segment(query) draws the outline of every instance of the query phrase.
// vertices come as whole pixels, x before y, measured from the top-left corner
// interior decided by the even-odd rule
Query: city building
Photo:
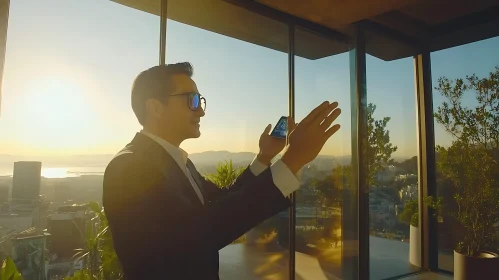
[[[33,227],[27,229],[19,232],[12,232],[4,236],[0,237],[0,258],[3,259],[7,256],[10,256],[16,265],[17,270],[20,272],[25,280],[46,280],[47,278],[48,259],[47,252],[47,238],[49,234],[43,231],[38,230]]]
[[[57,208],[57,213],[51,214],[48,219],[48,232],[51,234],[49,242],[49,246],[50,254],[54,256],[53,262],[58,262],[56,263],[72,261],[72,258],[75,254],[75,250],[85,246],[85,235],[88,231],[88,226],[91,226],[91,222],[95,215],[94,213],[88,210],[87,206],[83,205],[74,205],[70,206],[62,206]]]
[[[20,161],[14,163],[13,179],[12,192],[12,202],[16,204],[31,204],[35,201],[39,199],[40,194],[41,180],[41,168],[42,164],[41,162],[27,161]]]
[[[8,202],[9,196],[9,189],[10,189],[9,185],[5,184],[0,184],[0,204]]]
[[[9,200],[10,188],[8,184],[4,184],[0,183],[0,213],[5,212],[7,212],[9,208],[8,202]],[[1,224],[0,226],[1,228]]]
[[[0,213],[0,237],[6,235],[10,233],[19,233],[24,231],[32,227],[33,227],[33,216],[31,212],[24,212],[22,213]]]
[[[94,213],[88,209],[87,205],[69,205],[67,206],[61,206],[57,208],[57,212],[49,216],[47,231],[50,233],[48,250],[49,249],[50,258],[47,271],[49,279],[62,279],[66,276],[71,275],[77,270],[81,269],[83,264],[83,259],[74,258],[77,249],[86,248],[86,238],[88,233],[94,234],[97,220]]]
[[[18,270],[26,280],[43,280],[47,279],[48,256],[47,255],[47,238],[49,234],[45,232],[37,230],[34,228],[30,228],[12,237],[12,241],[13,251],[12,258]]]

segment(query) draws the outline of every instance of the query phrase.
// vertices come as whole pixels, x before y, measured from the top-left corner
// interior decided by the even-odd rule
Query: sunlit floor
[[[237,244],[229,246],[220,251],[220,276],[222,280],[227,279],[268,279],[272,280],[283,279],[288,279],[288,261],[289,257],[288,252],[275,243],[264,246],[251,246],[243,244]],[[370,270],[371,279],[383,279],[418,271],[418,268],[409,264],[408,259],[409,244],[403,242],[375,237],[370,237]],[[341,274],[341,247],[329,249],[317,257],[300,253],[296,253],[296,279],[303,280],[309,280],[338,279]]]
[[[427,272],[419,274],[403,278],[400,280],[451,280],[454,278],[450,275],[439,274],[431,272],[430,272]]]
[[[242,244],[236,244],[227,247],[220,251],[220,277],[222,280],[227,279],[238,279],[242,280],[265,279],[272,280],[285,279],[289,279],[288,262],[289,256],[287,251],[280,249],[275,245],[272,249],[253,246],[249,246]],[[325,272],[317,258],[300,253],[296,253],[296,280],[303,280],[311,279],[316,280],[340,279]]]

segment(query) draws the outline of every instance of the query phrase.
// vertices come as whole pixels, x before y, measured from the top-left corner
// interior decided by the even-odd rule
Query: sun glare
[[[80,118],[85,110],[85,104],[82,91],[78,84],[62,80],[50,78],[42,79],[37,83],[34,83],[26,99],[27,113],[32,116],[34,121],[38,124],[48,128],[57,127],[64,127],[69,125]]]
[[[30,84],[29,88],[23,97],[22,104],[19,108],[17,115],[21,117],[20,121],[22,126],[25,127],[22,138],[25,143],[29,145],[34,145],[44,149],[48,149],[52,150],[69,148],[82,145],[85,137],[83,134],[88,134],[86,128],[92,127],[93,123],[91,121],[95,119],[92,112],[92,107],[86,94],[88,95],[83,84],[77,80],[64,77],[60,78],[52,77],[41,77]]]
[[[41,174],[42,177],[49,178],[63,178],[67,177],[67,169],[65,168],[43,168]]]

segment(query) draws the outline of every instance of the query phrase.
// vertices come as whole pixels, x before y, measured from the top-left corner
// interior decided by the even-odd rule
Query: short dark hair
[[[146,101],[151,98],[155,98],[163,102],[167,100],[164,97],[172,93],[175,89],[171,81],[171,76],[178,74],[185,74],[192,78],[193,72],[193,67],[188,61],[179,63],[155,66],[144,71],[139,74],[134,81],[131,93],[131,102],[132,108],[140,124],[144,125],[147,116]]]

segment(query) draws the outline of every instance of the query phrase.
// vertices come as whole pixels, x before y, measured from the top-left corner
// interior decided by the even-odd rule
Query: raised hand
[[[289,138],[290,132],[294,130],[296,126],[295,122],[291,117],[287,117],[287,135],[286,139],[277,138],[270,135],[271,130],[272,128],[271,123],[267,126],[261,135],[259,141],[259,147],[260,149],[257,158],[260,162],[266,165],[270,165],[273,158],[283,150],[286,145]]]
[[[260,149],[257,158],[261,163],[266,165],[270,165],[273,158],[282,151],[286,144],[286,139],[282,139],[274,137],[269,134],[271,130],[272,126],[269,124],[265,129],[261,135],[259,141],[259,147]]]
[[[289,124],[294,124],[294,120],[289,117],[288,128],[288,142],[283,155],[281,159],[288,167],[295,174],[306,164],[312,161],[319,153],[328,139],[339,130],[340,124],[331,125],[341,113],[337,102],[331,103],[326,101],[314,109],[293,129],[289,128]]]

